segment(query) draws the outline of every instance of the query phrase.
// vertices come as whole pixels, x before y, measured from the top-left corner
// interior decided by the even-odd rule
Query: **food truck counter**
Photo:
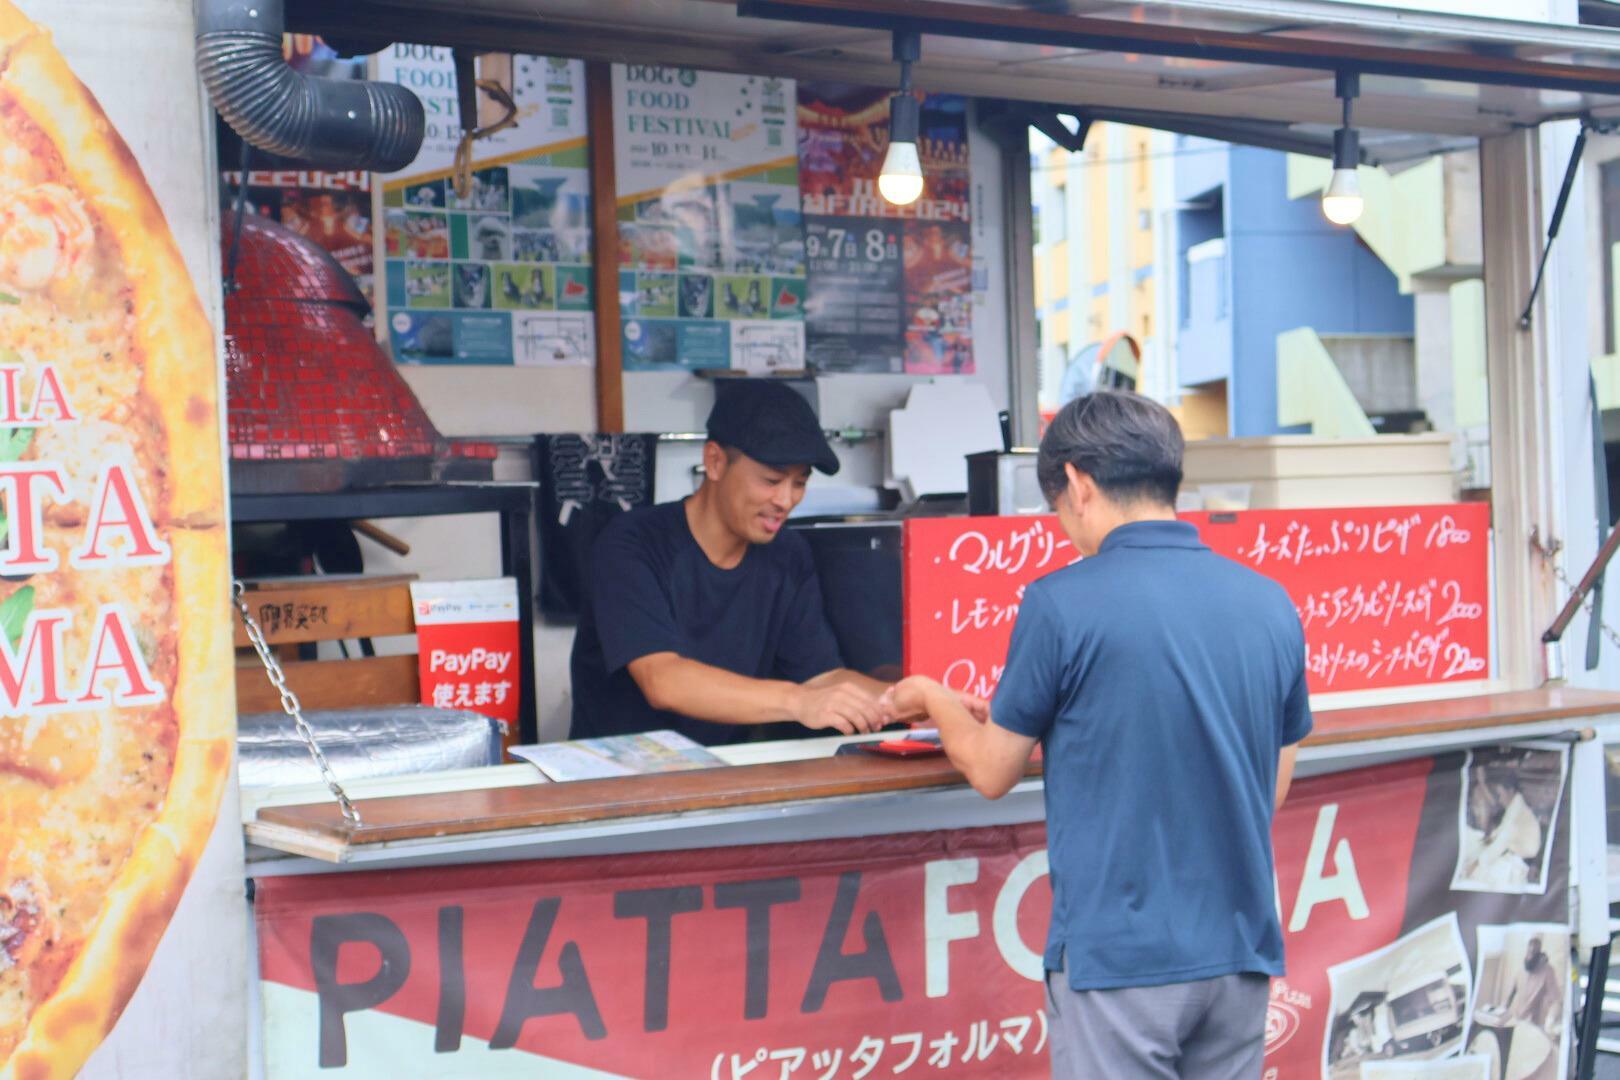
[[[993,804],[978,797],[943,757],[899,760],[865,754],[835,755],[844,738],[746,745],[715,750],[730,767],[561,783],[551,782],[527,764],[415,777],[360,781],[349,786],[363,821],[351,824],[319,786],[244,791],[244,817],[253,877],[348,867],[372,868],[695,848],[1011,824],[1043,819],[1039,763],[1007,797]],[[1587,727],[1620,731],[1620,694],[1566,689],[1544,689],[1318,712],[1314,733],[1301,748],[1298,775],[1303,777],[1511,740],[1558,737]]]

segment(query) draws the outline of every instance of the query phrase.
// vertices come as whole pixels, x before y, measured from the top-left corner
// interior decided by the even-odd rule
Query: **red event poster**
[[[1489,508],[1481,502],[1417,507],[1280,510],[1185,514],[1211,548],[1282,583],[1297,606],[1305,629],[1309,686],[1316,693],[1482,680],[1489,676]],[[1054,516],[917,519],[905,524],[904,587],[905,671],[933,676],[955,688],[988,697],[998,681],[1024,589],[1035,580],[1077,560]]]
[[[421,703],[442,708],[467,709],[506,723],[514,732],[519,719],[518,605],[514,578],[482,580],[410,583],[417,632]]]
[[[256,895],[269,1076],[413,1076],[707,1077],[715,1080],[863,1080],[896,1076],[1046,1077],[1041,955],[1051,905],[1043,824],[675,852],[260,880]],[[1269,1080],[1502,1075],[1485,1067],[1511,1053],[1534,1066],[1568,1059],[1569,996],[1567,751],[1494,747],[1299,781],[1273,829],[1288,975],[1274,981],[1266,1032]],[[1506,852],[1491,843],[1509,816],[1528,843]],[[1526,1011],[1526,987],[1564,989]],[[1521,807],[1498,814],[1492,801],[1505,794]],[[1525,966],[1539,952],[1544,974]]]
[[[797,104],[799,180],[805,223],[808,281],[805,308],[808,356],[811,366],[822,371],[934,374],[972,373],[972,269],[966,98],[956,95],[920,95],[919,153],[926,186],[913,204],[899,207],[881,198],[875,180],[888,148],[890,89],[834,83],[799,83]]]

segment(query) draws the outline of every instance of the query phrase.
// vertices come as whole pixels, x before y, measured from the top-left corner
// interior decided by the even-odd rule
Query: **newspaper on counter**
[[[693,740],[673,731],[662,730],[636,734],[512,747],[510,753],[534,765],[552,781],[568,781],[717,767],[725,763]]]

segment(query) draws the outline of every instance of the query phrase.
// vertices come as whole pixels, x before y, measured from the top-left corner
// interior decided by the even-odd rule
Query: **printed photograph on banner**
[[[523,311],[513,314],[514,356],[518,366],[589,366],[595,362],[594,320],[588,313],[572,312]]]
[[[904,286],[908,318],[906,330],[906,372],[912,374],[971,374],[975,370],[971,345],[971,243],[967,224],[937,223],[907,224],[904,236]]]
[[[470,259],[491,261],[508,260],[513,257],[512,227],[506,214],[455,214],[451,221],[451,257],[459,260]]]
[[[445,308],[450,306],[450,291],[451,269],[449,263],[437,262],[414,262],[407,264],[405,284],[409,307]]]
[[[1458,859],[1451,884],[1454,890],[1541,895],[1546,891],[1554,828],[1564,790],[1568,767],[1567,750],[1505,746],[1470,750],[1465,760],[1458,818]]]
[[[385,251],[391,257],[448,259],[450,254],[450,229],[448,217],[441,213],[397,209],[385,212]]]
[[[472,170],[463,191],[458,193],[453,160],[460,133],[455,67],[450,49],[396,44],[378,56],[380,78],[408,86],[429,104],[428,134],[414,163],[383,182],[389,339],[398,363],[532,364],[557,351],[547,347],[518,356],[545,321],[516,319],[524,312],[577,311],[593,321],[589,292],[591,236],[583,67],[578,61],[504,53],[482,53],[476,62],[479,81],[497,83],[516,103],[515,125],[477,142]],[[489,126],[505,118],[506,108],[487,89],[479,93],[479,122]],[[437,289],[438,277],[413,266],[412,261],[445,260],[450,264],[448,290]],[[443,308],[446,319],[396,321],[392,316],[402,308],[424,312]],[[577,318],[551,323],[568,328],[567,339],[578,340]],[[424,344],[424,330],[437,336]],[[584,337],[594,342],[594,324]],[[461,314],[483,309],[491,315]]]
[[[805,272],[805,250],[802,218],[797,187],[779,183],[754,183],[732,182],[719,187],[716,192],[720,215],[720,238],[724,267],[739,272],[802,276]]]
[[[508,207],[510,175],[507,169],[503,167],[476,170],[472,175],[469,194],[464,199],[452,187],[446,192],[449,209],[485,212],[505,212]]]
[[[1391,1060],[1425,1061],[1455,1056],[1463,1045],[1471,997],[1470,968],[1455,911],[1414,930],[1386,947],[1327,969],[1331,993],[1330,1018],[1323,1043],[1322,1080],[1360,1080],[1364,1063]]]
[[[714,277],[706,274],[682,274],[680,277],[679,312],[682,318],[711,318],[714,314]]]
[[[1488,1080],[1563,1080],[1567,1069],[1571,1021],[1570,935],[1568,927],[1553,923],[1479,926],[1475,1000],[1467,1040],[1467,1053],[1489,1060]]]
[[[491,306],[490,285],[490,268],[487,264],[477,263],[455,264],[454,291],[454,306],[458,308],[487,308]]]
[[[1499,1080],[1498,1075],[1492,1071],[1489,1057],[1466,1055],[1461,1057],[1425,1062],[1363,1062],[1359,1080],[1470,1080]]]

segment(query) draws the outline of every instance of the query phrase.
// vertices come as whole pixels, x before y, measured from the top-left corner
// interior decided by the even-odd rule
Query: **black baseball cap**
[[[762,463],[777,467],[809,465],[829,476],[837,473],[841,464],[822,431],[820,422],[806,399],[785,384],[763,380],[747,380],[716,388],[717,398],[706,425],[710,440],[737,450]]]

